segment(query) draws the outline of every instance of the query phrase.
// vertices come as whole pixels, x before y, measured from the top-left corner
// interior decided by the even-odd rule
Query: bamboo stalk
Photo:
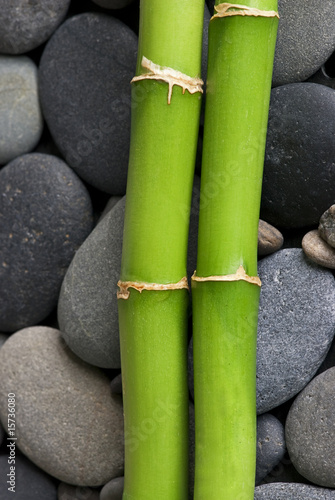
[[[247,281],[243,274],[255,278],[257,274],[257,235],[266,134],[273,62],[278,21],[276,0],[246,0],[242,6],[216,3],[216,14],[210,23],[207,86],[201,186],[201,192],[205,194],[215,181],[215,194],[200,206],[198,254],[196,277],[218,276],[205,281],[192,281],[192,290],[194,327],[193,336],[196,446],[195,471],[195,500],[254,500],[256,448],[256,350],[258,307],[260,290],[256,280]],[[232,275],[231,281],[219,281],[227,279],[227,275]]]
[[[190,295],[185,287],[188,226],[198,131],[201,94],[198,88],[201,64],[202,31],[204,0],[140,0],[140,25],[137,70],[132,86],[132,114],[131,139],[120,285],[119,314],[125,426],[125,483],[123,500],[185,500],[188,496],[188,400],[187,377],[187,313]],[[176,289],[176,283],[185,288]],[[165,291],[162,285],[168,285]]]

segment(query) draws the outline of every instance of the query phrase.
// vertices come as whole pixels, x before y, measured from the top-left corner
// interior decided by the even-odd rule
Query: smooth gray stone
[[[335,282],[331,271],[314,264],[306,258],[301,249],[285,249],[265,258],[259,262],[259,275],[262,281],[259,312],[257,348],[257,405],[258,413],[263,413],[283,403],[302,390],[312,378],[323,361],[333,340],[335,331]]]
[[[300,474],[310,481],[318,485],[335,489],[335,435],[334,431],[335,423],[335,400],[334,396],[335,378],[335,367],[332,367],[314,378],[297,397],[291,407],[286,421],[285,430],[288,451],[293,464]]]
[[[284,427],[278,419],[269,413],[258,416],[257,421],[257,437],[256,484],[259,484],[280,462],[284,457],[286,447],[285,442]]]
[[[17,57],[0,55],[0,165],[4,165],[11,160],[20,155],[31,151],[36,145],[40,139],[43,127],[43,120],[40,108],[38,91],[37,68],[33,61],[29,58],[24,56]],[[0,12],[1,19],[2,6]]]
[[[56,307],[61,284],[67,269],[75,253],[92,229],[92,205],[87,189],[75,173],[59,158],[38,153],[30,153],[17,158],[0,170],[0,288],[1,292],[0,309],[0,329],[4,332],[12,332],[24,327],[36,324],[45,319]]]
[[[1,500],[49,500],[57,500],[57,490],[56,481],[24,456],[23,456],[15,446],[15,465],[8,463],[8,454],[6,449],[6,455],[0,455],[0,496]],[[10,483],[6,484],[9,479],[7,474],[9,474],[11,465],[15,467],[15,491],[7,489],[13,486]]]
[[[254,500],[331,500],[335,499],[335,491],[303,484],[291,483],[273,483],[264,485],[256,487],[255,492]]]
[[[2,0],[0,14],[0,52],[10,54],[19,54],[27,52],[37,47],[47,40],[62,21],[65,16],[70,4],[70,0]]]
[[[91,488],[87,487],[80,486],[76,486],[61,482],[58,487],[57,496],[57,500],[99,500],[100,495],[99,490],[95,490]]]
[[[101,370],[85,363],[72,353],[66,345],[58,330],[39,326],[21,330],[13,334],[0,350],[0,417],[3,424],[7,423],[7,394],[14,391],[17,401],[16,426],[17,447],[40,468],[61,481],[74,485],[95,487],[103,484],[123,473],[124,450],[123,443],[123,414],[121,398],[111,394],[109,379]]]
[[[122,500],[123,491],[124,487],[124,477],[119,477],[114,479],[113,479],[109,482],[103,486],[102,491],[101,489],[99,500]]]
[[[137,37],[132,30],[120,21],[107,14],[87,12],[67,19],[57,30],[49,40],[43,52],[39,67],[40,98],[44,115],[54,141],[69,165],[87,182],[102,191],[115,195],[125,195],[130,135],[130,103],[131,87],[130,82],[135,73],[137,46]]]
[[[334,5],[332,0],[325,0],[321,3],[313,0],[278,0],[278,9],[280,17],[278,29],[273,75],[273,86],[305,80],[318,70],[335,49],[335,33],[333,28],[335,21]]]
[[[278,227],[295,228],[318,224],[321,216],[334,202],[335,196],[335,91],[331,88],[313,83],[296,83],[281,86],[272,90],[271,95],[263,179],[261,214],[261,218]]]

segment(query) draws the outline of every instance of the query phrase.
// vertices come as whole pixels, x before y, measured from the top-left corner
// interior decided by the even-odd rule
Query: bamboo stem
[[[278,19],[272,11],[277,11],[277,0],[246,0],[242,6],[216,3],[216,10],[224,14],[211,19],[209,31],[209,49],[201,189],[204,194],[215,181],[216,192],[200,209],[197,272],[198,277],[235,275],[241,267],[248,276],[257,277],[257,236],[266,133],[273,63]],[[195,500],[254,500],[256,445],[256,349],[258,306],[260,289],[256,282],[234,281],[192,281],[192,288],[194,328],[193,333],[196,446],[195,479]]]
[[[198,0],[141,0],[138,58],[136,76],[132,85],[132,123],[121,273],[120,280],[123,291],[118,301],[119,315],[125,427],[125,483],[123,500],[185,500],[188,496],[188,400],[187,377],[187,314],[190,296],[185,288],[163,290],[160,286],[183,282],[186,272],[187,245],[190,205],[197,143],[201,95],[199,89],[193,93],[183,84],[199,84],[201,63],[202,31],[204,0]],[[123,282],[137,283],[125,291]],[[172,87],[169,78],[178,78]]]

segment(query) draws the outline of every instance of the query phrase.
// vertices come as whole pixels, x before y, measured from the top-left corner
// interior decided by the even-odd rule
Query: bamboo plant
[[[118,299],[124,407],[125,441],[125,482],[123,500],[185,500],[188,496],[188,400],[187,377],[187,323],[189,296],[186,274],[186,265],[189,216],[198,132],[202,87],[200,78],[204,0],[141,0],[138,57],[136,75],[132,82],[132,109],[131,138],[121,270]]]
[[[201,184],[201,192],[205,193],[214,178],[216,183],[216,192],[200,205],[197,269],[193,277],[192,291],[194,327],[193,336],[196,452],[195,463],[195,500],[254,500],[256,448],[256,344],[260,281],[257,275],[257,236],[267,122],[278,17],[276,0],[245,0],[244,5],[215,2],[215,13],[210,22],[207,85]]]

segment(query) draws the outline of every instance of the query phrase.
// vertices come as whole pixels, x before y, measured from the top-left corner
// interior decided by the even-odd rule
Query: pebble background
[[[6,484],[8,468],[7,394],[15,391],[17,404],[16,451],[17,488],[15,498],[19,500],[122,500],[124,464],[123,426],[116,286],[120,271],[130,128],[130,81],[135,71],[138,29],[139,0],[33,0],[4,0],[0,11],[0,499],[14,498]],[[255,500],[335,500],[334,438],[335,432],[335,248],[335,14],[332,1],[279,0],[280,26],[276,51],[264,172],[264,182],[258,238],[259,274],[262,280],[257,352],[257,462]],[[189,236],[188,276],[195,270],[200,178],[195,176]],[[190,500],[193,492],[194,456],[192,343],[190,339],[189,360],[190,412]],[[202,75],[205,80],[208,22],[214,1],[208,0],[205,14]]]

